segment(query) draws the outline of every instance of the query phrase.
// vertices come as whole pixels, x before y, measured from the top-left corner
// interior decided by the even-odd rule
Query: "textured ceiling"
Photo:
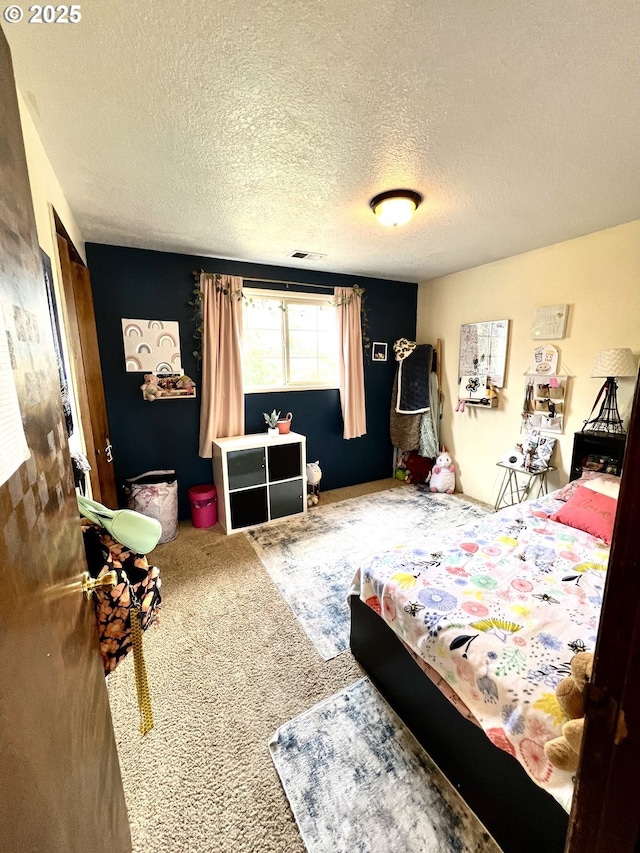
[[[89,0],[81,3],[82,21],[77,24],[2,24],[12,49],[18,82],[85,240],[415,281],[420,281],[640,218],[640,17],[636,0],[338,0],[237,0],[223,3],[188,0]],[[371,196],[398,185],[419,190],[426,198],[412,222],[400,230],[381,227],[367,206]],[[293,249],[326,253],[326,258],[311,264],[285,258]]]

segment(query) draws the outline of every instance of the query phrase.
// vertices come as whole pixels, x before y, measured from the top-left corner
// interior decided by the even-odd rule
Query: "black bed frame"
[[[568,825],[568,814],[551,796],[532,782],[518,762],[511,756],[493,745],[480,728],[462,716],[422,671],[387,624],[356,596],[351,596],[351,651],[371,680],[506,853],[563,853]]]

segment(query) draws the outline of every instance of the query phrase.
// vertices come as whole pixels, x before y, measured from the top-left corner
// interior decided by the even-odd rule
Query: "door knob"
[[[81,583],[85,598],[90,599],[94,590],[105,587],[111,587],[116,585],[117,581],[117,573],[112,570],[96,578],[92,578],[88,571],[83,572],[81,578]]]

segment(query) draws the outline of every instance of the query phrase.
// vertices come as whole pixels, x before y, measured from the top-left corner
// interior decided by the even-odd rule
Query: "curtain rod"
[[[242,277],[244,281],[248,282],[265,283],[273,283],[288,286],[299,286],[333,290],[333,285],[323,285],[301,282],[294,282],[274,279],[262,278],[248,276],[246,279]],[[219,275],[221,274],[208,273],[204,270],[194,271],[193,272],[194,279],[198,282],[201,274],[204,273],[208,275]]]

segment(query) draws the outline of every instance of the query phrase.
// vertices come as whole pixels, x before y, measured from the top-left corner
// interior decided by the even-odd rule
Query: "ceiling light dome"
[[[389,227],[404,225],[408,222],[423,199],[422,195],[415,191],[403,189],[385,191],[371,199],[370,206],[380,223]]]

